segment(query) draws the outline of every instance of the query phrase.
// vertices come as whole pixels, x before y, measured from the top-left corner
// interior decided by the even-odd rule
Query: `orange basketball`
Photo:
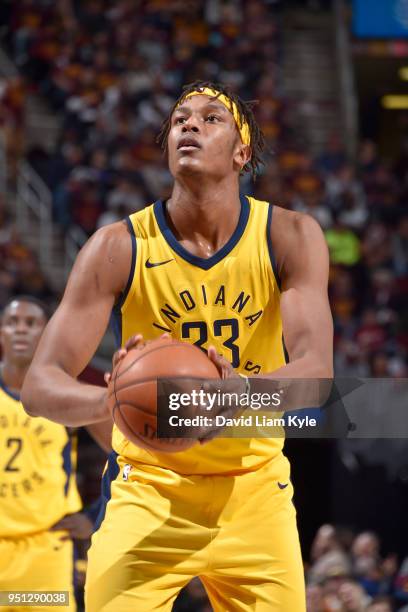
[[[161,338],[148,343],[143,347],[130,350],[113,371],[108,390],[108,405],[115,423],[128,440],[144,449],[165,452],[178,452],[192,447],[198,440],[190,438],[157,438],[157,379],[185,378],[190,379],[204,379],[219,378],[218,370],[204,352],[196,346],[169,338]]]

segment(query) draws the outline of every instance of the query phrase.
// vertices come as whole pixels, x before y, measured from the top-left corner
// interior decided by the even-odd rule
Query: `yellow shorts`
[[[179,591],[195,576],[200,576],[215,611],[305,612],[304,576],[296,523],[296,513],[292,501],[293,490],[289,478],[289,463],[282,454],[256,471],[236,476],[206,475],[183,476],[166,469],[138,464],[124,470],[125,460],[118,456],[119,472],[111,484],[111,494],[101,526],[94,534],[88,556],[88,569],[85,588],[86,612],[131,612],[170,611]]]
[[[52,606],[0,606],[1,612],[33,611],[58,610],[66,612],[75,612],[76,606],[73,581],[74,573],[74,557],[73,544],[71,540],[63,541],[59,538],[67,532],[52,532],[48,531],[17,538],[0,538],[0,591],[69,591],[69,606],[58,607]]]

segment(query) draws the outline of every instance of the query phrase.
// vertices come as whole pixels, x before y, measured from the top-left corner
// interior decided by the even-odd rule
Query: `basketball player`
[[[1,454],[0,507],[0,591],[69,591],[69,610],[76,610],[73,587],[74,555],[72,538],[88,538],[92,532],[93,525],[85,514],[79,512],[82,504],[75,484],[76,439],[65,427],[43,418],[34,419],[26,414],[20,401],[19,395],[25,375],[47,321],[46,307],[36,299],[24,296],[15,298],[5,307],[0,326],[0,340],[3,358],[0,368],[0,442]],[[18,609],[31,609],[22,605]],[[16,606],[11,607],[6,609],[15,610]]]
[[[328,254],[322,232],[312,218],[239,194],[239,175],[246,170],[256,174],[264,142],[250,106],[221,86],[202,82],[186,87],[160,132],[174,180],[171,197],[97,232],[79,254],[59,308],[44,333],[24,387],[23,402],[29,414],[42,415],[63,424],[76,426],[106,420],[107,390],[77,383],[75,378],[93,356],[113,311],[122,347],[141,342],[141,335],[151,340],[164,332],[205,349],[220,371],[242,392],[244,382],[238,374],[293,378],[332,377],[332,322],[327,298]],[[215,611],[300,612],[305,610],[304,582],[289,466],[282,452],[283,439],[215,439],[179,453],[149,452],[133,445],[114,429],[112,454],[102,482],[107,505],[105,515],[91,542],[86,590],[87,612],[170,610],[178,592],[195,576],[200,576]],[[282,339],[282,332],[290,360],[286,365]]]

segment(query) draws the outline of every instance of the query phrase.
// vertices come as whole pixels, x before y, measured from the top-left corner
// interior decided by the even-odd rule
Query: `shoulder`
[[[125,220],[110,224],[99,229],[90,237],[86,245],[89,249],[91,247],[96,250],[100,250],[124,248],[126,249],[126,243],[129,247],[129,240],[128,238],[131,232],[128,224]]]
[[[305,239],[318,237],[323,237],[323,233],[320,226],[315,220],[314,218],[307,214],[295,211],[285,209],[281,207],[274,205],[273,210],[273,221],[271,227],[272,237],[275,238],[280,235],[281,237],[283,232],[288,241],[299,239]]]
[[[282,278],[294,266],[303,266],[309,263],[312,256],[319,261],[325,262],[328,258],[328,254],[326,242],[322,229],[315,219],[309,215],[295,211],[288,210],[278,206],[273,207],[272,221],[270,229],[271,235],[271,239],[279,273]]]
[[[133,235],[126,221],[122,221],[100,228],[91,236],[78,255],[73,272],[75,276],[83,276],[84,280],[92,276],[96,283],[102,289],[110,290],[116,293],[122,291],[126,284],[129,276],[134,248]]]

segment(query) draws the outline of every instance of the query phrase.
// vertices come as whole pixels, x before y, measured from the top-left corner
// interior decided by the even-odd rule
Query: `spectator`
[[[379,596],[374,598],[370,603],[366,609],[367,612],[394,612],[394,607],[393,607],[391,598],[384,596]]]
[[[408,215],[406,214],[400,218],[397,230],[392,239],[392,247],[393,267],[397,276],[403,277],[408,275]]]
[[[360,258],[360,243],[358,238],[354,232],[347,228],[341,220],[339,215],[335,215],[333,221],[333,226],[325,232],[326,238],[330,252],[330,260],[333,265],[338,264],[348,266],[353,266],[357,264]]]
[[[312,583],[307,585],[306,590],[306,604],[307,612],[327,612],[327,608],[325,604],[324,596],[322,587],[317,584]]]
[[[370,596],[374,596],[387,593],[391,588],[391,580],[394,576],[397,569],[397,565],[395,556],[390,556],[383,561],[380,556],[380,544],[378,536],[374,533],[370,532],[362,532],[355,539],[352,548],[353,572],[360,584]],[[379,371],[378,375],[383,377],[387,373]]]
[[[335,528],[331,525],[322,525],[319,529],[312,544],[311,553],[311,559],[313,562],[308,574],[308,579],[313,583],[321,583],[326,580],[325,592],[330,591],[327,580],[332,580],[336,582],[346,576],[350,575],[351,568],[350,563],[339,541]]]
[[[339,601],[342,605],[341,612],[365,612],[369,603],[370,599],[365,593],[362,587],[355,581],[351,580],[347,580],[339,587],[338,594]]]

